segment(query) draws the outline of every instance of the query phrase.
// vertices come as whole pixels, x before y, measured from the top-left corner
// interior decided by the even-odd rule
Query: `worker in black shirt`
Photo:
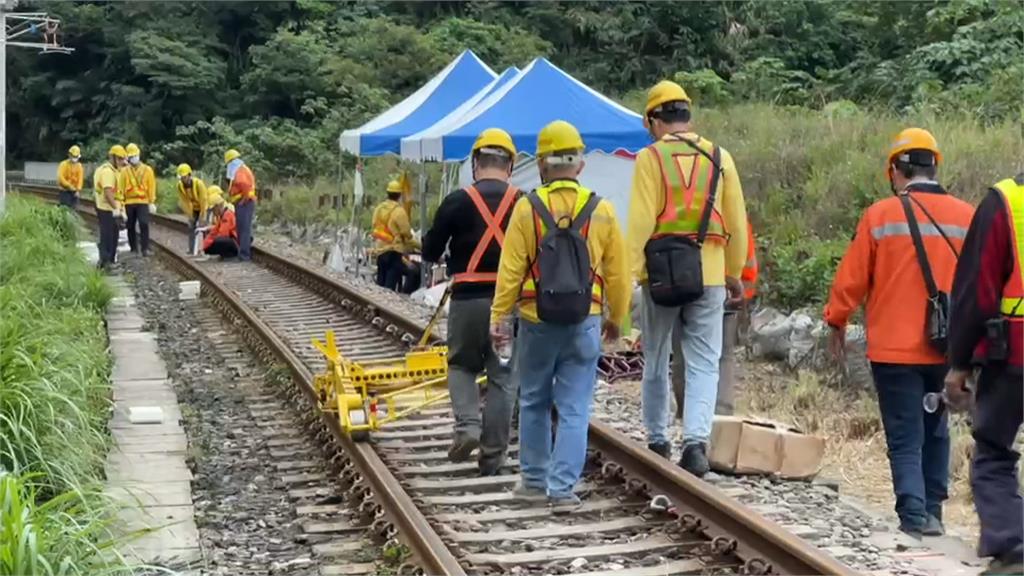
[[[489,128],[479,135],[472,148],[473,184],[448,195],[437,210],[432,227],[425,237],[422,252],[425,261],[438,262],[448,247],[448,272],[451,277],[451,299],[448,318],[448,384],[455,420],[455,435],[447,456],[454,462],[466,461],[479,446],[479,471],[484,476],[497,474],[505,459],[517,389],[509,374],[510,369],[500,361],[493,348],[489,334],[490,311],[504,235],[518,192],[509,182],[516,153],[512,138],[504,130]],[[485,370],[487,377],[486,399],[482,423],[480,412],[480,394],[476,379]]]

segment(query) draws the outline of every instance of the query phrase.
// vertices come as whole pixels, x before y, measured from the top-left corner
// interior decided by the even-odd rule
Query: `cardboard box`
[[[734,416],[715,416],[708,457],[713,470],[741,474],[770,474],[789,479],[812,478],[819,471],[825,447],[823,438],[805,434],[791,426],[767,420]]]

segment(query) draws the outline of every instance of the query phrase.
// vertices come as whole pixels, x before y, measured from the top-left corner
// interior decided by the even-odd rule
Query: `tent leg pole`
[[[420,237],[422,241],[428,228],[427,217],[428,219],[427,196],[426,165],[421,163],[419,173],[419,183],[418,181],[420,204]],[[429,267],[426,262],[421,257],[421,287],[425,288],[429,287],[428,281],[429,273]]]

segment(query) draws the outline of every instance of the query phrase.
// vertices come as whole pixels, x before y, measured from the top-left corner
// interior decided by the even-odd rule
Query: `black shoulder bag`
[[[922,273],[928,294],[925,330],[926,337],[931,346],[941,354],[945,354],[947,350],[948,338],[948,326],[950,299],[948,293],[938,290],[923,242],[919,226],[913,211],[911,204],[912,197],[907,193],[900,193],[899,197],[905,214],[917,257]],[[944,239],[957,258],[959,254],[941,227],[931,216],[921,203],[914,200]]]
[[[678,307],[699,299],[703,294],[704,289],[701,250],[706,237],[714,206],[721,169],[720,150],[716,144],[710,155],[694,143],[687,139],[680,139],[712,162],[712,177],[696,237],[676,235],[668,235],[649,240],[645,247],[646,268],[648,276],[648,287],[653,301],[660,306],[671,307]]]

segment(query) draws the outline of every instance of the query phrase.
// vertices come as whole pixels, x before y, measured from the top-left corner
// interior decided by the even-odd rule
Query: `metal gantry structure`
[[[3,32],[0,36],[0,215],[4,214],[7,187],[6,180],[6,54],[7,46],[38,49],[43,54],[57,53],[62,54],[70,54],[74,49],[63,46],[60,39],[60,20],[50,16],[44,12],[29,12],[17,13],[12,11],[17,5],[17,0],[0,0],[0,17],[3,21],[4,27]]]

